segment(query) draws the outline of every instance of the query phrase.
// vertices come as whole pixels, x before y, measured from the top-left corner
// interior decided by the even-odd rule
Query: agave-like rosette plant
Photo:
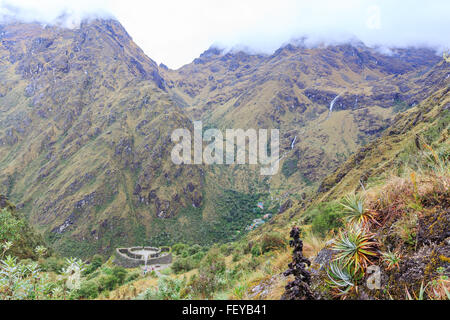
[[[343,212],[347,214],[347,220],[351,223],[356,223],[361,224],[365,226],[370,222],[375,222],[375,217],[377,213],[375,211],[367,209],[365,206],[365,195],[362,193],[354,194],[356,193],[351,193],[346,196],[342,199],[340,203],[343,208]]]
[[[370,258],[378,256],[377,248],[378,244],[375,238],[375,234],[371,233],[366,229],[357,224],[353,224],[345,231],[340,233],[338,238],[334,243],[332,247],[333,250],[337,251],[335,259],[341,261],[346,266],[352,266],[355,271],[359,269],[364,270],[370,262]]]
[[[327,274],[328,278],[327,282],[330,287],[335,291],[337,296],[343,298],[353,290],[357,291],[358,281],[362,279],[362,273],[358,270],[354,270],[354,269],[344,265],[341,261],[337,260],[331,262],[327,270]]]
[[[401,260],[401,257],[399,253],[394,251],[395,252],[389,251],[385,251],[387,252],[381,252],[381,258],[387,265],[389,270],[395,267],[399,268],[399,264]]]

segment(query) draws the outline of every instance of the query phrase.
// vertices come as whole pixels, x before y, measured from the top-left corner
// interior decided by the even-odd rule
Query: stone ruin
[[[172,255],[170,247],[155,248],[157,247],[130,247],[128,248],[117,248],[115,252],[115,256],[114,263],[123,267],[128,268],[135,268],[141,266],[145,267],[149,266],[158,265],[164,265],[172,263]]]

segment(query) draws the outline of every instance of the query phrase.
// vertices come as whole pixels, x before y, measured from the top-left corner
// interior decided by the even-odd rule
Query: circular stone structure
[[[114,263],[115,263],[126,268],[135,268],[141,266],[148,267],[146,266],[160,265],[164,265],[172,263],[172,255],[170,247],[155,248],[157,247],[130,247],[128,248],[117,248],[115,252],[115,256]]]

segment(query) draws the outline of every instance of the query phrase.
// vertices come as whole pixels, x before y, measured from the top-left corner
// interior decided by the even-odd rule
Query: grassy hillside
[[[0,191],[17,204],[17,208],[56,251],[67,256],[90,257],[97,253],[107,256],[117,247],[138,244],[172,244],[179,242],[206,246],[238,240],[247,234],[246,227],[265,214],[278,212],[283,204],[304,201],[314,195],[320,181],[363,146],[368,147],[395,119],[396,115],[420,103],[433,92],[441,89],[449,68],[429,49],[396,49],[391,56],[384,55],[359,43],[335,46],[308,48],[301,44],[285,46],[269,56],[210,49],[194,61],[178,70],[170,70],[158,65],[144,54],[116,20],[92,20],[72,29],[34,24],[10,24],[1,26],[0,67]],[[280,173],[272,177],[261,177],[257,166],[177,166],[172,163],[170,154],[173,144],[169,135],[177,128],[192,128],[192,120],[203,120],[205,128],[279,128],[281,133]],[[323,181],[321,198],[328,199],[342,192],[333,187],[341,177]],[[265,204],[263,212],[258,211],[258,202]],[[334,99],[332,113],[329,106]]]
[[[313,276],[311,287],[318,299],[449,299],[449,289],[448,274],[450,269],[449,232],[449,191],[450,183],[449,158],[450,146],[449,89],[448,85],[417,106],[397,116],[394,122],[379,139],[361,149],[323,182],[318,192],[305,201],[300,202],[249,234],[241,241],[214,247],[201,255],[189,253],[189,249],[183,249],[176,258],[172,274],[158,283],[154,282],[141,286],[126,285],[111,294],[112,298],[133,298],[141,292],[140,298],[160,299],[173,297],[184,298],[279,299],[284,293],[284,286],[293,279],[282,274],[292,259],[291,250],[287,244],[290,229],[296,225],[300,227],[304,246],[303,254],[314,263],[309,270]],[[352,239],[358,220],[362,225],[363,235],[369,240],[367,265],[349,255],[351,268],[347,269],[333,259],[342,251],[343,240]],[[369,290],[365,284],[370,274],[366,269],[372,264],[381,267],[381,289]],[[156,287],[165,288],[169,283],[178,283],[177,290],[166,292],[167,296],[156,295]],[[355,260],[362,264],[357,273],[352,272]],[[346,283],[335,271],[340,270],[349,277]],[[352,205],[361,208],[360,214],[347,208]],[[210,273],[212,269],[223,271]]]

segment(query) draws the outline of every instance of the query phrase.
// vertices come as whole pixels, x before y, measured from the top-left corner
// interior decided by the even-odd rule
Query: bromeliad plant
[[[358,270],[364,271],[369,263],[371,262],[370,259],[378,256],[377,250],[378,244],[375,238],[375,234],[371,233],[360,225],[354,224],[349,226],[348,230],[340,232],[338,239],[333,243],[332,249],[337,252],[334,260],[340,261],[345,266],[351,267],[355,272]]]
[[[339,260],[336,260],[331,262],[328,268],[327,273],[328,278],[327,283],[337,296],[343,299],[349,294],[353,291],[358,291],[358,283],[363,277],[363,273],[350,267],[345,265]]]
[[[346,213],[348,222],[354,224],[360,224],[366,227],[370,223],[377,221],[375,220],[376,212],[368,209],[365,206],[365,195],[362,193],[354,194],[356,193],[351,193],[343,198],[340,203],[343,208],[344,213]]]
[[[387,269],[389,270],[395,267],[398,268],[399,268],[399,264],[401,260],[401,257],[399,253],[394,251],[394,252],[390,251],[382,252],[381,253],[381,258],[387,265]]]

